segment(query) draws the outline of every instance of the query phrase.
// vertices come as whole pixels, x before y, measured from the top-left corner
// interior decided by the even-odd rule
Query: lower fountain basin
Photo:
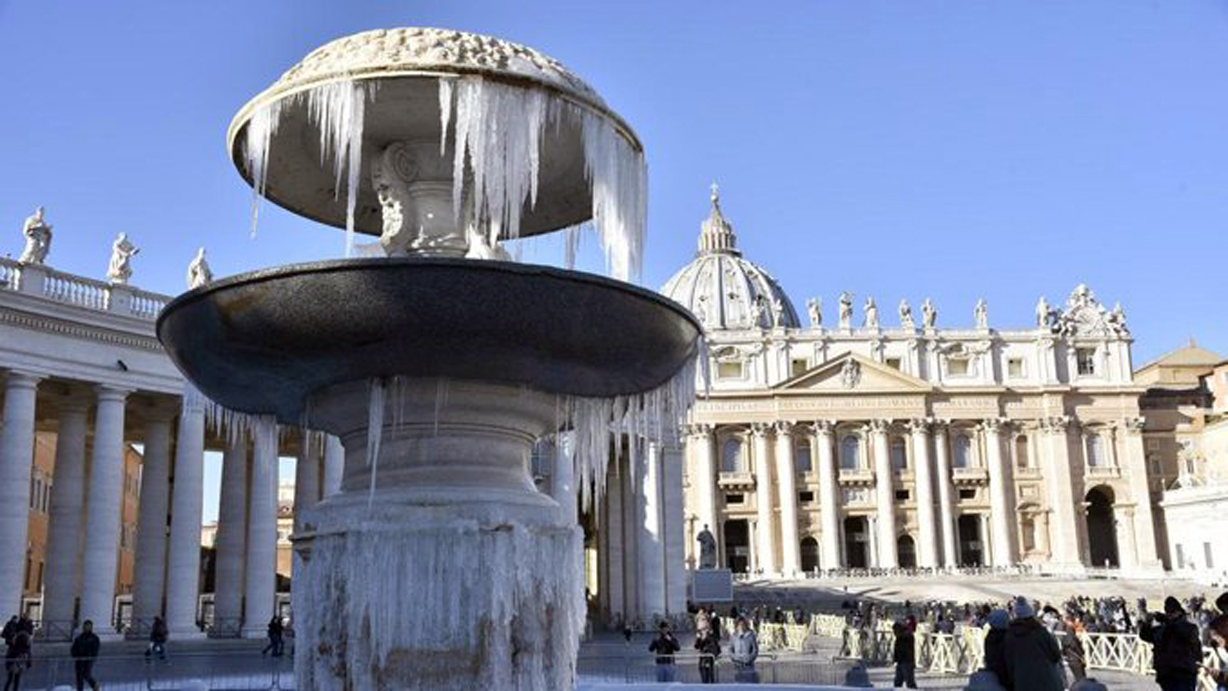
[[[307,398],[319,389],[344,382],[387,376],[455,378],[523,385],[543,392],[593,397],[608,397],[645,392],[666,382],[695,354],[701,327],[686,309],[652,291],[586,273],[518,263],[445,258],[341,259],[286,266],[237,275],[182,294],[164,308],[157,321],[157,334],[175,364],[209,398],[228,409],[252,414],[275,414],[282,423],[298,424]]]

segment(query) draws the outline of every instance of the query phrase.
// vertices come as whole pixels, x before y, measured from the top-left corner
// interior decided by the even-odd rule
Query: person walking
[[[744,617],[739,617],[735,625],[735,631],[731,639],[731,659],[735,666],[735,682],[753,684],[758,683],[758,676],[755,667],[755,662],[758,656],[758,648],[756,635]]]
[[[893,624],[894,643],[893,650],[893,660],[895,668],[893,688],[918,688],[915,679],[916,649],[915,642],[915,635],[909,626],[904,623],[898,621]]]
[[[93,669],[100,651],[101,643],[97,635],[93,633],[93,620],[85,620],[82,625],[82,633],[78,635],[71,645],[70,653],[74,663],[77,691],[84,691],[84,687],[87,682],[93,691],[98,691],[99,685],[93,675]]]
[[[716,661],[721,652],[719,636],[716,631],[711,625],[709,618],[701,610],[701,616],[697,618],[697,633],[694,647],[699,652],[698,668],[701,684],[716,684]]]
[[[1195,691],[1199,669],[1202,659],[1202,652],[1198,628],[1187,620],[1185,610],[1176,598],[1169,596],[1164,603],[1164,615],[1151,614],[1140,628],[1139,636],[1142,640],[1153,644],[1153,665],[1157,683],[1163,691]]]
[[[1006,633],[1004,651],[1009,687],[1021,691],[1062,691],[1065,687],[1061,650],[1053,635],[1036,619],[1034,606],[1027,599],[1020,597],[1015,602],[1015,618],[1010,624]]]
[[[0,639],[2,639],[6,646],[11,645],[14,637],[17,631],[18,621],[18,617],[14,614],[0,632]]]
[[[166,649],[166,645],[168,638],[168,629],[163,619],[159,616],[155,616],[150,632],[149,645],[145,653],[146,659],[150,659],[155,655],[164,662],[167,661]]]
[[[1061,653],[1066,665],[1070,670],[1073,680],[1076,684],[1086,678],[1086,656],[1081,638],[1082,626],[1074,612],[1067,611],[1062,625]]]
[[[32,656],[31,652],[32,642],[31,634],[23,630],[18,630],[12,638],[12,642],[7,647],[5,658],[5,665],[7,676],[3,691],[20,691],[21,675],[32,666]]]
[[[271,619],[268,625],[267,630],[268,643],[265,648],[261,651],[262,656],[271,652],[272,657],[280,657],[283,652],[283,640],[284,628],[280,617],[275,615]]]
[[[656,653],[657,677],[657,682],[673,682],[675,678],[675,664],[674,653],[680,651],[681,646],[670,630],[670,625],[664,621],[659,624],[659,632],[657,636],[649,645],[649,651]]]
[[[994,674],[1001,686],[1009,690],[1013,688],[1010,681],[1010,676],[1006,666],[1005,649],[1005,641],[1010,619],[1006,609],[995,609],[990,612],[987,619],[990,629],[984,640],[984,668]]]

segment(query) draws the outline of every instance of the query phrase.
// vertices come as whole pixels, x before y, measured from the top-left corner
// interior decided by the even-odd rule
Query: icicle
[[[447,142],[453,99],[453,84],[451,79],[440,78],[439,83],[439,89],[438,93],[441,118],[440,155],[442,158],[446,153]],[[454,204],[457,197],[457,195],[454,195]]]
[[[283,100],[277,100],[254,109],[246,130],[243,150],[246,167],[252,179],[251,237],[255,238],[257,231],[259,208],[266,192],[269,152],[272,138],[278,127]]]
[[[384,423],[385,399],[385,386],[383,380],[378,378],[371,378],[370,383],[370,389],[369,393],[366,461],[370,469],[370,476],[368,500],[368,510],[372,510],[373,504]]]
[[[365,104],[368,92],[374,92],[376,81],[360,82],[345,80],[316,86],[309,91],[307,96],[309,119],[318,127],[320,139],[321,164],[326,165],[327,159],[332,158],[335,180],[334,195],[339,198],[343,171],[347,171],[346,224],[346,257],[352,256],[354,243],[354,220],[360,180]]]

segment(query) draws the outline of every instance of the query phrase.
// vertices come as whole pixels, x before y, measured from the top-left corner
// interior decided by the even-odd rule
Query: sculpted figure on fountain
[[[32,215],[27,218],[23,227],[23,233],[26,243],[22,253],[19,258],[20,263],[33,264],[43,264],[49,252],[52,237],[51,226],[44,221],[44,207],[39,206]]]
[[[213,278],[211,270],[205,257],[205,247],[200,247],[194,258],[190,263],[187,272],[186,281],[189,289],[193,289],[206,285],[211,282]]]
[[[127,284],[132,275],[131,260],[140,250],[127,238],[126,233],[121,232],[117,236],[112,246],[112,250],[107,277],[111,283],[125,285]]]

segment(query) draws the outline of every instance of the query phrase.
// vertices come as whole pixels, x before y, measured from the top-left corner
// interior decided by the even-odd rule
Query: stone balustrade
[[[11,291],[95,311],[111,313],[149,321],[155,320],[163,307],[171,300],[169,296],[142,290],[126,285],[116,284],[62,272],[44,265],[26,264],[7,258],[0,258],[0,290]]]

